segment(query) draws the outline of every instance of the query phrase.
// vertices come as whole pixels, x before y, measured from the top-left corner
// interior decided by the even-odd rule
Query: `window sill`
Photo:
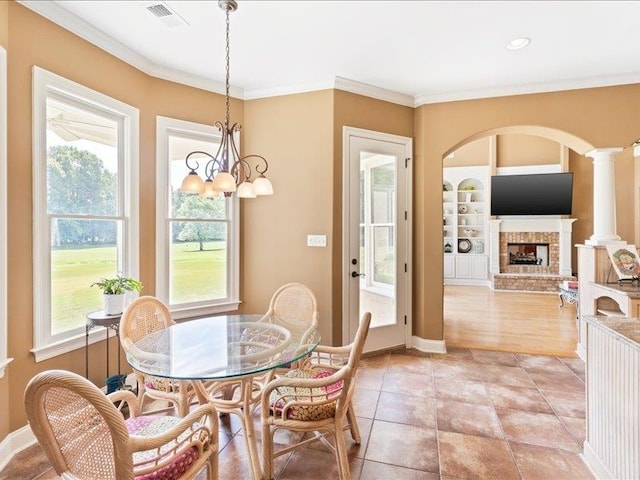
[[[81,348],[85,348],[85,334],[83,333],[70,338],[54,343],[29,350],[34,354],[36,363],[61,355],[68,353]],[[89,337],[89,345],[106,339],[105,331],[105,327],[95,327],[90,330]],[[115,331],[109,329],[109,336],[110,338],[116,335]]]
[[[85,347],[85,334],[82,333],[68,339],[40,347],[31,349],[36,363]],[[237,310],[241,302],[239,301],[234,301],[228,303],[211,306],[193,307],[173,310],[172,315],[175,320],[180,320],[235,311]],[[103,327],[95,327],[90,330],[89,335],[89,345],[106,339],[105,330]],[[109,329],[109,337],[116,336],[116,331]],[[2,362],[0,362],[0,369],[2,369]],[[0,379],[2,374],[0,371]]]
[[[3,378],[6,367],[13,361],[13,358],[7,358],[7,359],[0,361],[0,378]]]
[[[199,317],[237,311],[241,302],[239,300],[227,303],[210,306],[212,305],[183,308],[173,308],[171,311],[172,315],[175,320],[184,320]]]

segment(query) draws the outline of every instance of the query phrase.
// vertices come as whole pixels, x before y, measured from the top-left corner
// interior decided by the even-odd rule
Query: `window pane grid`
[[[195,311],[204,314],[237,301],[238,282],[237,277],[237,227],[234,210],[238,206],[236,199],[220,195],[214,199],[181,193],[181,181],[190,172],[185,163],[185,156],[194,151],[202,151],[214,155],[218,149],[220,137],[208,127],[158,116],[158,159],[167,166],[159,171],[158,185],[162,186],[163,196],[168,201],[159,200],[158,221],[159,235],[166,239],[158,251],[160,259],[157,284],[161,298],[165,299],[177,318],[187,318]],[[205,165],[211,159],[205,155],[194,155],[190,157],[190,166],[199,166],[198,171],[202,178]]]
[[[138,277],[138,159],[139,111],[132,106],[35,66],[33,70],[33,173],[34,261],[33,265],[34,311],[34,353],[37,362],[50,358],[74,347],[85,326],[87,313],[103,307],[102,292],[91,285],[102,277],[120,274]]]
[[[49,334],[51,338],[72,334],[85,326],[87,312],[101,309],[103,302],[100,290],[90,285],[104,277],[111,277],[123,271],[123,244],[127,222],[124,213],[124,184],[121,173],[124,169],[124,154],[122,138],[124,131],[123,118],[49,88],[46,101],[46,171],[47,199],[46,204],[50,242],[49,307],[50,311]]]

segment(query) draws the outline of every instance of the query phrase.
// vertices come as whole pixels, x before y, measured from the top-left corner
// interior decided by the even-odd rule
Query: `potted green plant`
[[[104,312],[108,315],[114,315],[121,314],[124,309],[124,304],[125,294],[131,291],[140,292],[143,287],[141,282],[134,278],[118,275],[115,277],[107,278],[103,278],[99,281],[92,284],[91,287],[96,286],[102,290],[104,301]]]

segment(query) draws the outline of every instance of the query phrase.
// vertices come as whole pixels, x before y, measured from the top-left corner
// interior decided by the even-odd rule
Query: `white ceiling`
[[[443,101],[631,83],[640,83],[640,1],[310,1],[261,1],[239,0],[239,9],[231,15],[231,81],[234,97],[253,98],[336,86],[409,105]],[[168,0],[164,2],[189,24],[170,29],[145,9],[151,1],[72,1],[35,1],[20,2],[152,75],[220,92],[224,77],[224,14],[215,1]],[[531,37],[531,44],[523,50],[511,51],[504,48],[509,40],[521,36]]]

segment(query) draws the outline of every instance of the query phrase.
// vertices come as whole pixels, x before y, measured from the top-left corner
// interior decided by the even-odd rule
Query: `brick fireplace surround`
[[[490,258],[490,269],[493,290],[508,290],[550,292],[557,292],[558,283],[564,280],[576,280],[571,274],[571,224],[575,219],[503,219],[490,221],[490,239],[491,243]],[[549,244],[549,265],[510,265],[507,248],[510,243]]]
[[[501,232],[499,238],[499,246],[500,272],[528,274],[534,273],[539,274],[556,274],[560,271],[559,266],[559,234],[556,232]],[[509,257],[507,249],[508,244],[549,244],[549,266],[533,265],[515,265],[509,264]]]

